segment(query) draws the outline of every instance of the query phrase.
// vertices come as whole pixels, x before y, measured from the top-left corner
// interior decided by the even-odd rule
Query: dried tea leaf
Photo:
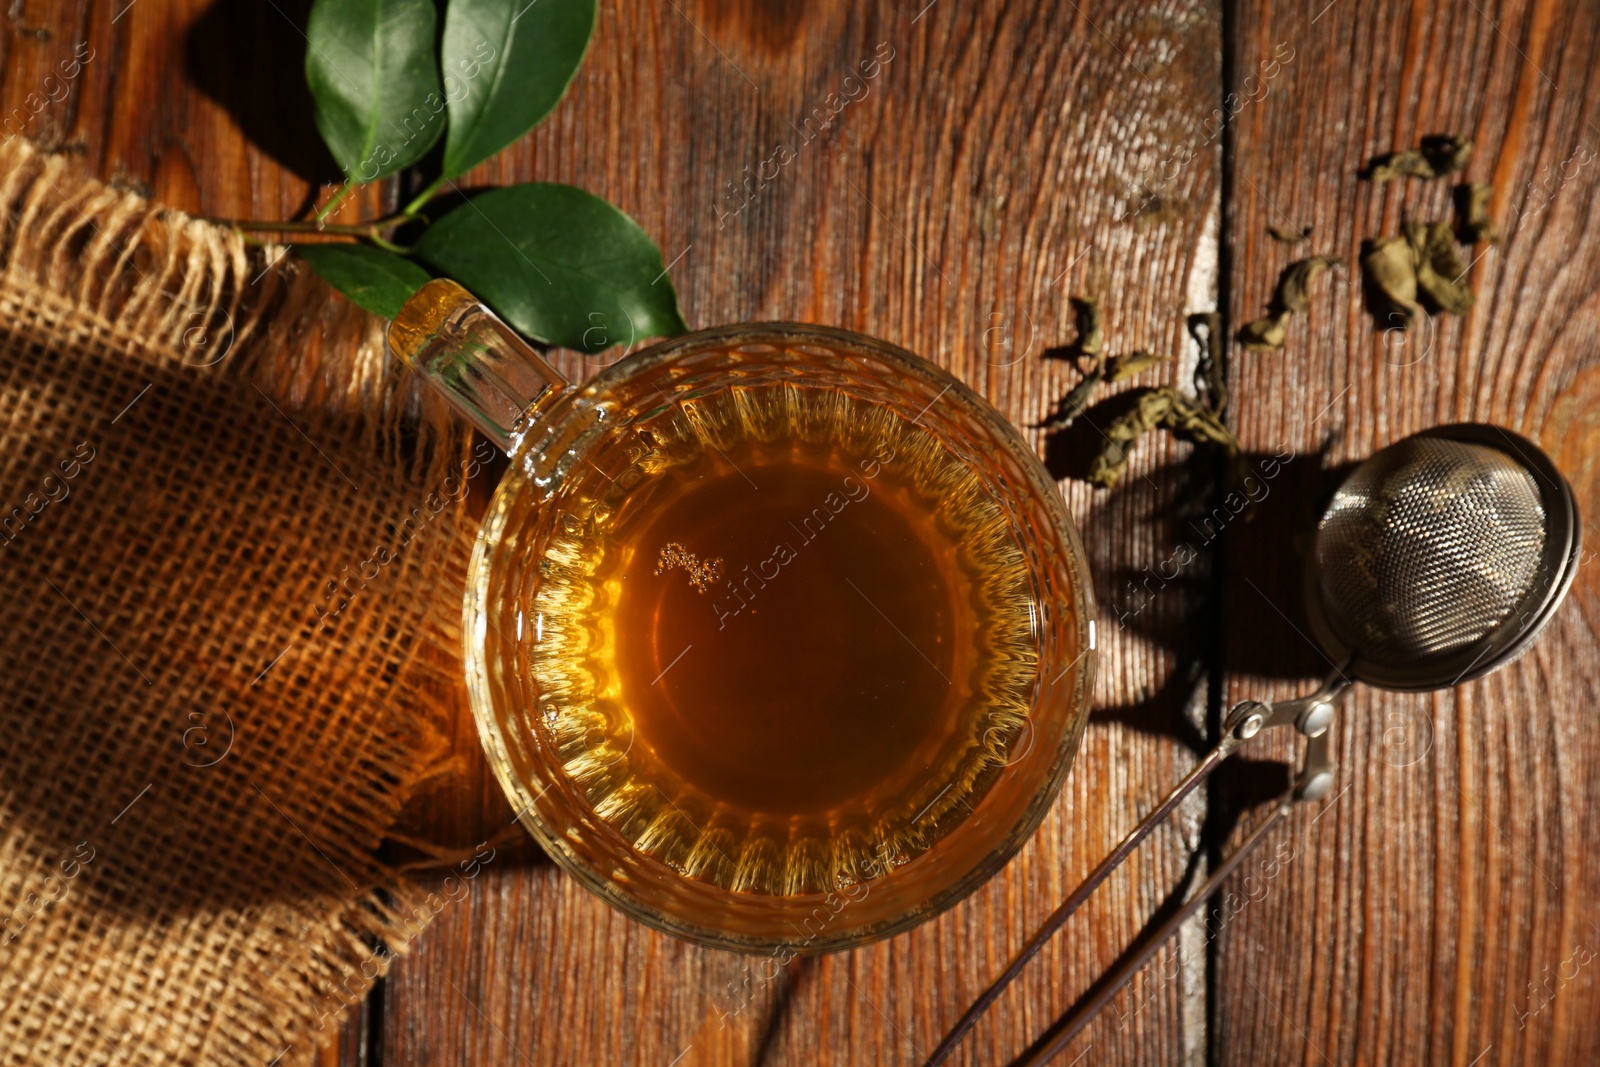
[[[1380,293],[1409,321],[1418,312],[1416,258],[1413,248],[1406,238],[1396,236],[1369,241],[1363,253],[1361,263],[1364,274],[1369,284]]]
[[[1103,341],[1100,310],[1097,301],[1082,297],[1072,297],[1071,301],[1076,314],[1078,334],[1074,347],[1077,354],[1083,356],[1098,357],[1102,351]]]
[[[1464,169],[1472,148],[1471,138],[1449,135],[1434,135],[1423,138],[1419,149],[1393,152],[1377,157],[1370,163],[1365,176],[1373,182],[1382,182],[1401,177],[1436,178],[1456,173]]]
[[[1472,138],[1455,135],[1434,135],[1422,138],[1421,150],[1436,176],[1441,177],[1460,172],[1465,169],[1473,146]]]
[[[1047,433],[1067,428],[1092,404],[1095,395],[1105,376],[1105,368],[1097,365],[1087,373],[1081,381],[1058,402],[1055,413],[1041,426]]]
[[[1169,361],[1169,357],[1160,356],[1141,350],[1126,355],[1110,357],[1105,364],[1105,380],[1109,383],[1119,383],[1160,363]]]
[[[1128,460],[1127,445],[1108,440],[1092,461],[1086,478],[1091,484],[1108,489],[1114,488],[1125,472]]]
[[[1309,240],[1312,233],[1312,226],[1306,226],[1297,231],[1269,225],[1268,232],[1270,236],[1283,243],[1290,244],[1298,244]]]
[[[1049,432],[1067,428],[1092,404],[1099,387],[1107,378],[1107,362],[1103,357],[1103,340],[1099,305],[1092,299],[1072,296],[1071,301],[1077,320],[1078,337],[1069,350],[1074,357],[1089,357],[1090,367],[1082,380],[1058,402],[1055,412],[1041,427]]]
[[[1175,391],[1168,387],[1137,390],[1135,405],[1104,429],[1105,445],[1091,463],[1087,478],[1091,483],[1108,489],[1113,488],[1125,473],[1129,450],[1139,437],[1157,427],[1170,410]]]
[[[1284,342],[1288,323],[1292,313],[1286,309],[1251,322],[1241,329],[1238,336],[1241,343],[1248,349],[1254,351],[1268,351],[1282,349]]]
[[[1195,400],[1167,387],[1166,391],[1170,393],[1169,404],[1160,421],[1160,425],[1198,444],[1212,444],[1223,448],[1229,456],[1239,455],[1240,447],[1236,437],[1223,423],[1217,415],[1198,404]]]
[[[1336,258],[1318,255],[1290,264],[1281,274],[1276,294],[1276,308],[1280,311],[1296,312],[1305,311],[1309,306],[1309,287],[1316,276],[1326,269],[1342,265],[1342,261]]]
[[[1090,483],[1112,489],[1125,473],[1131,447],[1144,434],[1158,428],[1165,428],[1193,442],[1217,445],[1236,458],[1240,451],[1238,441],[1215,414],[1173,387],[1165,386],[1138,391],[1135,406],[1104,429],[1106,443],[1092,462],[1088,474]]]
[[[1374,158],[1368,166],[1365,177],[1375,183],[1382,183],[1396,178],[1407,177],[1431,178],[1435,176],[1429,163],[1419,150],[1405,150],[1391,153]]]
[[[1467,266],[1462,262],[1455,237],[1449,224],[1441,222],[1423,224],[1407,223],[1406,238],[1414,255],[1416,284],[1439,308],[1457,314],[1465,314],[1473,305],[1473,295],[1464,281]]]
[[[1483,241],[1493,244],[1499,242],[1499,233],[1488,213],[1488,205],[1493,193],[1492,184],[1484,182],[1475,182],[1458,186],[1455,191],[1455,200],[1458,233],[1463,242],[1471,244]]]
[[[1200,349],[1194,376],[1196,393],[1204,398],[1210,410],[1219,415],[1226,409],[1228,396],[1221,358],[1220,344],[1222,330],[1220,313],[1195,313],[1187,319],[1188,330]]]
[[[1293,313],[1305,311],[1310,305],[1309,287],[1318,274],[1329,268],[1341,265],[1342,261],[1332,257],[1317,255],[1289,264],[1281,274],[1270,307],[1270,314],[1248,324],[1240,330],[1238,338],[1246,348],[1255,351],[1268,351],[1282,349],[1285,340],[1287,327]]]

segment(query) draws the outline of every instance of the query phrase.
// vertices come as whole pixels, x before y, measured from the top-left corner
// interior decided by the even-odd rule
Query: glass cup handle
[[[441,394],[484,435],[505,452],[511,452],[544,407],[569,388],[569,382],[480,301],[460,285],[447,279],[432,279],[408,299],[387,330],[388,348]]]

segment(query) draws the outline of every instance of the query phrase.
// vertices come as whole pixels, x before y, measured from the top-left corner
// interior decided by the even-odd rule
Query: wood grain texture
[[[1262,3],[1242,5],[1229,51],[1239,75],[1283,41],[1297,52],[1270,96],[1242,110],[1234,126],[1227,239],[1234,263],[1229,305],[1236,323],[1258,315],[1280,268],[1300,254],[1268,239],[1265,227],[1314,225],[1314,250],[1354,260],[1362,238],[1397,233],[1403,219],[1448,218],[1450,182],[1406,180],[1377,186],[1356,178],[1368,158],[1434,133],[1465,133],[1477,142],[1466,178],[1491,182],[1503,244],[1469,250],[1476,305],[1468,315],[1432,318],[1400,333],[1368,314],[1358,276],[1348,268],[1315,295],[1309,315],[1295,320],[1285,351],[1235,359],[1236,424],[1250,449],[1303,456],[1252,524],[1225,533],[1228,700],[1303,693],[1327,667],[1300,634],[1296,533],[1334,468],[1434,423],[1492,420],[1537,440],[1573,475],[1585,515],[1600,509],[1592,455],[1600,244],[1592,166],[1595,145],[1597,13],[1592,5],[1525,4],[1399,5],[1343,0],[1323,11]],[[1450,692],[1409,696],[1357,687],[1335,726],[1339,776],[1334,798],[1296,814],[1282,841],[1293,854],[1282,874],[1251,887],[1256,899],[1223,926],[1215,946],[1212,1046],[1219,1061],[1270,1048],[1275,1063],[1591,1064],[1600,1056],[1600,977],[1577,962],[1600,947],[1600,865],[1591,849],[1600,823],[1600,750],[1592,730],[1599,659],[1593,566],[1585,566],[1569,600],[1537,646],[1512,667]],[[1277,738],[1262,749],[1289,760],[1293,746]]]
[[[1509,238],[1473,266],[1478,308],[1401,337],[1376,330],[1349,272],[1323,281],[1283,354],[1235,356],[1231,418],[1257,459],[1281,450],[1295,454],[1258,514],[1223,533],[1219,602],[1206,558],[1160,579],[1214,503],[1213,464],[1164,439],[1141,444],[1125,486],[1108,494],[1062,479],[1096,571],[1104,644],[1095,718],[1058,805],[1006,872],[955,910],[891,942],[766,973],[760,961],[692,948],[642,928],[587,897],[521,837],[500,837],[496,857],[397,964],[365,1021],[350,1020],[326,1063],[915,1064],[1041,918],[1183,771],[1222,702],[1298,691],[1322,666],[1295,633],[1295,531],[1303,528],[1326,468],[1440,420],[1493,417],[1541,440],[1573,476],[1587,514],[1600,512],[1594,174],[1569,163],[1578,145],[1600,146],[1594,90],[1595,12],[1579,4],[1407,6],[1340,0],[1327,9],[1215,3],[873,3],[699,0],[602,3],[598,35],[572,92],[543,128],[467,178],[464,188],[535,179],[572,182],[620,204],[662,245],[691,326],[769,317],[835,324],[900,342],[949,368],[1024,429],[1059,474],[1080,467],[1094,440],[1032,430],[1077,374],[1044,352],[1074,337],[1069,293],[1103,301],[1110,350],[1150,349],[1183,357],[1150,379],[1186,383],[1194,359],[1181,319],[1223,303],[1235,324],[1255,316],[1292,252],[1266,238],[1265,225],[1314,225],[1318,249],[1350,259],[1359,240],[1446,210],[1444,185],[1360,185],[1353,173],[1369,156],[1435,131],[1468,131],[1479,141],[1470,176],[1496,181],[1495,212]],[[1596,899],[1600,774],[1584,716],[1596,703],[1600,587],[1586,566],[1570,603],[1536,650],[1504,674],[1431,699],[1358,692],[1339,720],[1340,796],[1326,812],[1299,812],[1283,837],[1295,850],[1263,895],[1225,923],[1192,926],[1061,1058],[1061,1063],[1270,1062],[1594,1062],[1600,968],[1586,967],[1526,1021],[1528,984],[1556,974],[1579,942],[1600,948]],[[188,211],[285,218],[303,213],[335,171],[316,141],[298,74],[306,0],[26,1],[11,5],[0,47],[0,102],[14,132],[80,153],[96,171]],[[1234,813],[1272,791],[1291,746],[1262,741],[1116,875],[970,1037],[964,1063],[1008,1063],[1083,993],[1228,833]],[[449,846],[499,836],[511,815],[485,768],[462,693],[445,690],[462,771],[413,807],[404,832]],[[882,44],[894,50],[864,94],[809,140],[804,121]],[[1280,42],[1295,52],[1223,131],[1215,119],[1226,90],[1246,92]],[[339,221],[373,216],[400,201],[402,181],[353,196]],[[783,140],[797,155],[758,191],[737,192]],[[618,351],[559,360],[573,376],[589,376]],[[1229,669],[1222,701],[1207,701],[1207,675],[1219,656]],[[62,86],[59,66],[82,40],[94,55]]]
[[[570,96],[542,130],[472,176],[469,184],[548,178],[576,183],[615,200],[661,242],[692,326],[773,317],[838,324],[899,342],[947,366],[1024,428],[1036,424],[1078,375],[1043,352],[1074,337],[1068,293],[1089,292],[1105,302],[1112,346],[1180,352],[1191,292],[1213,305],[1219,150],[1188,166],[1159,211],[1122,222],[1132,181],[1201,120],[1218,93],[1219,23],[1208,9],[1173,3],[1137,15],[1108,4],[1075,13],[1052,3],[906,8],[828,4],[765,6],[682,2],[662,9],[605,5],[592,53]],[[1171,647],[1203,600],[1203,589],[1173,595],[1107,648],[1097,702],[1133,720],[1092,724],[1076,773],[1045,827],[1003,875],[951,913],[893,942],[790,967],[684,946],[615,915],[546,863],[520,854],[493,868],[465,905],[448,909],[387,982],[383,1011],[385,1062],[694,1063],[918,1063],[1037,922],[1191,760],[1171,731],[1189,697],[1197,646]],[[1123,871],[972,1037],[965,1062],[1001,1062],[1019,1053],[1089,985],[1180,881],[1199,835],[1198,809]],[[1142,451],[1126,491],[1094,497],[1082,482],[1065,483],[1098,573],[1110,577],[1151,565],[1169,540],[1169,505],[1195,489],[1180,447],[1157,441]],[[1204,1050],[1203,967],[1193,967],[1123,1030],[1109,1020],[1091,1039],[1111,1062],[1179,1062]],[[438,833],[491,835],[505,823],[506,806],[483,781],[477,741],[463,715],[459,747],[472,772],[425,817]],[[806,119],[872,56],[893,55],[824,133],[807,140]],[[797,155],[762,189],[730,196],[783,142]],[[567,370],[589,374],[600,361],[568,359]],[[1142,76],[1130,56],[1158,72]]]

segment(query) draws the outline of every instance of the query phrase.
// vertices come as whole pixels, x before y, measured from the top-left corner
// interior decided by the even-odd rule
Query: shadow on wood
[[[217,0],[195,23],[184,45],[186,72],[190,82],[230,113],[245,135],[277,163],[312,185],[343,180],[343,175],[315,129],[311,96],[306,84],[303,61],[308,44],[303,32],[312,0],[287,0],[265,5],[246,0]]]

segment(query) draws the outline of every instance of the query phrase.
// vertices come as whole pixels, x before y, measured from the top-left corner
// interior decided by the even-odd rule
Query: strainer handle
[[[1319,705],[1334,706],[1350,682],[1338,671],[1312,696],[1272,706],[1267,712],[1265,727],[1294,724],[1303,734],[1311,729],[1302,766],[1290,790],[1283,795],[1270,813],[1187,901],[1130,953],[1116,969],[1102,978],[1097,992],[1053,1026],[1035,1052],[1022,1059],[1015,1067],[1041,1067],[1060,1052],[1130,980],[1172,935],[1221,888],[1222,884],[1290,810],[1294,801],[1322,799],[1330,790],[1336,765],[1332,760],[1330,718],[1320,718]]]
[[[1181,802],[1216,770],[1233,752],[1267,725],[1272,708],[1255,702],[1245,702],[1235,707],[1224,724],[1223,738],[1196,765],[1116,847],[1045,921],[1000,975],[971,1006],[925,1063],[927,1067],[935,1067],[947,1058],[997,998],[1021,972],[1026,965],[1094,891]]]
[[[1072,1010],[1052,1027],[1037,1050],[1020,1061],[1015,1067],[1040,1067],[1059,1053],[1137,973],[1172,935],[1218,892],[1226,880],[1290,811],[1293,794],[1285,794],[1268,815],[1185,903],[1153,932],[1114,970],[1101,980],[1099,990],[1088,1000]]]
[[[1331,731],[1326,731],[1308,739],[1302,768],[1296,781],[1294,792],[1296,799],[1313,800],[1323,799],[1332,788],[1336,766],[1332,758],[1331,741]]]
[[[1336,668],[1317,690],[1307,697],[1271,705],[1250,700],[1233,707],[1223,725],[1223,738],[1112,851],[1040,927],[1001,974],[972,1005],[925,1063],[933,1067],[945,1061],[985,1012],[1044,945],[1093,892],[1162,821],[1233,752],[1264,728],[1291,725],[1308,738],[1305,760],[1291,790],[1273,814],[1174,919],[1163,926],[1137,956],[1108,977],[1099,995],[1068,1019],[1048,1047],[1056,1051],[1068,1041],[1199,904],[1287,810],[1288,799],[1320,800],[1331,788],[1334,767],[1329,729],[1338,703],[1351,683],[1343,668]]]

